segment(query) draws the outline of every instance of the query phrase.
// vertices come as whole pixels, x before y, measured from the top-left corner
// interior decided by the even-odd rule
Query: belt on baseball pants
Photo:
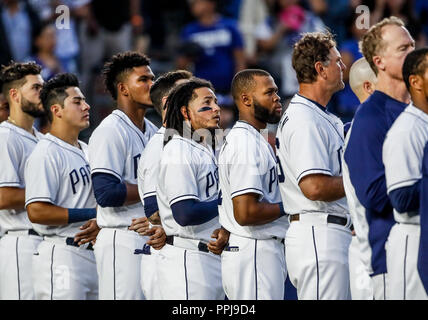
[[[71,246],[77,247],[79,248],[83,248],[87,250],[92,250],[93,252],[93,247],[92,243],[87,243],[79,246],[77,242],[75,242],[73,237],[50,236],[49,236],[44,236],[44,240],[57,243],[65,244]]]
[[[327,217],[327,223],[331,223],[340,225],[345,226],[348,224],[348,218],[338,216],[330,214]],[[290,222],[296,221],[300,221],[300,214],[292,214],[289,216]],[[353,224],[351,224],[349,228],[352,232],[354,229]]]
[[[239,246],[230,246],[230,245],[228,242],[227,244],[224,248],[223,251],[234,252],[238,252],[239,250]],[[254,240],[274,240],[279,242],[284,245],[285,244],[285,240],[286,239],[275,236],[270,237],[272,238],[264,239],[251,239]]]
[[[29,235],[40,236],[42,236],[33,229],[29,229],[25,230],[12,230],[6,231],[6,234],[16,236]]]
[[[209,253],[208,249],[207,244],[201,241],[193,239],[189,239],[176,236],[167,236],[166,238],[166,242],[167,244],[175,246],[186,249],[197,250],[203,252]]]

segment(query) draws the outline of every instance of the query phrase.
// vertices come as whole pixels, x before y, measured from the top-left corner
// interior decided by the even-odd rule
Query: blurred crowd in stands
[[[284,106],[299,87],[291,63],[292,46],[302,33],[330,29],[335,35],[343,60],[347,67],[344,76],[346,88],[335,95],[329,104],[328,110],[336,114],[345,122],[350,121],[359,103],[348,84],[348,71],[353,62],[362,56],[358,48],[358,41],[366,29],[356,27],[356,7],[366,5],[370,11],[370,26],[384,18],[393,15],[402,19],[415,40],[417,48],[428,45],[428,1],[424,0],[103,0],[0,0],[0,64],[7,64],[10,60],[21,61],[34,60],[43,67],[42,75],[46,81],[58,72],[72,72],[77,74],[82,84],[83,92],[92,108],[90,128],[83,132],[81,139],[86,140],[100,121],[114,109],[114,103],[105,91],[100,72],[105,60],[120,51],[137,50],[147,54],[151,59],[151,68],[156,76],[175,69],[188,69],[197,76],[210,80],[214,85],[222,110],[222,128],[230,127],[236,119],[236,110],[229,92],[232,78],[236,71],[246,68],[261,68],[270,72],[278,85]],[[60,5],[65,5],[70,11],[70,19],[67,28],[58,28],[58,19],[63,19]],[[155,112],[150,111],[146,116],[160,126],[160,120]],[[42,118],[38,124],[42,128],[45,124]]]

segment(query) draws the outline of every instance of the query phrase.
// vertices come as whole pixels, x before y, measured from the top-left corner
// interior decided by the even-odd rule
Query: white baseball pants
[[[287,272],[285,261],[285,257],[284,244],[279,240],[272,239],[266,240],[260,240],[242,237],[238,236],[234,234],[230,234],[229,243],[229,248],[221,254],[223,286],[227,296],[231,300],[284,300],[284,288]]]
[[[158,279],[159,287],[162,299],[167,300],[224,300],[225,296],[222,286],[220,256],[212,253],[208,253],[193,249],[189,249],[167,244],[158,252]]]
[[[349,268],[348,259],[348,251],[352,236],[348,227],[332,223],[327,223],[326,214],[320,213],[308,214],[300,214],[300,221],[292,221],[287,232],[285,241],[286,251],[286,262],[291,283],[297,288],[298,300],[348,300],[351,298],[350,291]]]
[[[34,292],[32,276],[32,263],[33,255],[37,250],[39,244],[43,238],[35,235],[28,235],[28,232],[22,231],[23,235],[19,235],[19,232],[11,232],[11,234],[5,234],[0,240],[0,300],[34,300]]]
[[[33,257],[33,276],[35,295],[36,300],[94,300],[98,299],[98,281],[97,277],[94,253],[92,250],[86,249],[87,245],[77,247],[65,244],[65,239],[62,237],[56,237],[43,240],[38,247],[37,252]]]
[[[388,300],[424,300],[428,299],[427,293],[424,288],[417,270],[417,264],[419,244],[420,234],[420,225],[396,223],[391,229],[387,242],[385,246],[386,252],[388,276],[387,297]]]
[[[147,237],[141,236],[136,232],[123,229],[111,228],[102,228],[99,233],[94,247],[99,283],[99,300],[144,300],[145,298],[140,285],[141,261],[141,256],[135,253],[135,249],[142,249],[146,241]]]

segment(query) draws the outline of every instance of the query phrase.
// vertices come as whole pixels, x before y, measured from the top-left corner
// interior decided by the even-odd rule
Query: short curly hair
[[[193,75],[192,73],[186,70],[174,70],[176,71],[171,71],[164,74],[157,78],[153,84],[150,89],[150,97],[152,101],[154,107],[158,114],[162,116],[162,98],[168,95],[178,80],[186,79],[190,79]]]
[[[385,18],[371,27],[363,36],[359,43],[359,49],[366,59],[370,66],[377,76],[378,70],[376,66],[373,61],[373,57],[380,54],[384,50],[386,43],[383,39],[382,36],[383,27],[390,25],[395,25],[403,27],[405,26],[404,22],[400,19],[394,16],[388,17],[390,18]]]
[[[2,92],[7,99],[9,99],[9,95],[8,93],[11,88],[19,88],[23,86],[26,82],[25,76],[30,75],[39,75],[41,72],[41,66],[33,62],[23,62],[25,63],[11,61],[9,65],[1,67],[0,83],[2,84],[1,87]]]
[[[150,66],[150,59],[145,55],[141,53],[134,51],[126,51],[115,55],[108,61],[104,65],[102,72],[104,79],[104,83],[107,90],[116,101],[117,97],[117,84],[125,80],[130,71],[135,67],[146,66]]]
[[[320,62],[324,65],[328,65],[329,59],[330,49],[337,46],[333,34],[327,30],[323,32],[304,33],[301,39],[294,44],[292,58],[292,66],[296,73],[297,79],[299,83],[312,83],[316,81],[318,73],[315,68],[315,63]]]
[[[428,68],[428,47],[423,47],[425,48],[420,48],[415,50],[411,52],[407,55],[403,64],[402,72],[404,81],[409,92],[411,87],[409,79],[410,75],[418,75],[422,77]]]
[[[40,93],[40,98],[44,109],[50,121],[52,121],[53,117],[51,112],[50,107],[55,104],[60,104],[63,108],[64,102],[68,95],[65,91],[70,87],[79,87],[79,82],[77,76],[73,74],[69,73],[61,73],[56,75],[44,84]]]

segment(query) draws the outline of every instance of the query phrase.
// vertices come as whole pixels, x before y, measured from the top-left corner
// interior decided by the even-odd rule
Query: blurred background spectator
[[[428,0],[173,0],[0,0],[0,64],[6,64],[11,60],[21,61],[33,59],[43,66],[43,77],[47,80],[56,73],[65,71],[77,73],[82,83],[83,91],[92,108],[91,126],[81,134],[81,139],[87,141],[92,131],[115,106],[109,95],[105,91],[100,73],[105,60],[117,52],[128,50],[137,50],[147,54],[151,59],[151,67],[156,76],[177,68],[187,68],[197,76],[210,80],[215,87],[222,110],[221,127],[226,128],[231,127],[237,119],[237,111],[229,93],[231,80],[236,71],[246,67],[266,69],[275,77],[285,109],[289,98],[297,91],[297,82],[291,64],[292,46],[303,33],[329,28],[336,36],[337,44],[347,69],[344,73],[345,89],[333,96],[327,108],[346,122],[351,120],[359,104],[358,100],[350,89],[348,81],[350,65],[361,56],[357,43],[366,30],[356,28],[356,6],[365,5],[370,9],[370,26],[391,14],[404,20],[418,47],[426,46],[428,35]],[[70,13],[69,28],[58,28],[57,20],[63,12],[56,12],[59,5],[67,6]],[[155,111],[148,110],[147,117],[159,126],[160,120]],[[276,131],[275,126],[269,126],[269,138]],[[44,128],[43,120],[39,120],[40,124]]]

